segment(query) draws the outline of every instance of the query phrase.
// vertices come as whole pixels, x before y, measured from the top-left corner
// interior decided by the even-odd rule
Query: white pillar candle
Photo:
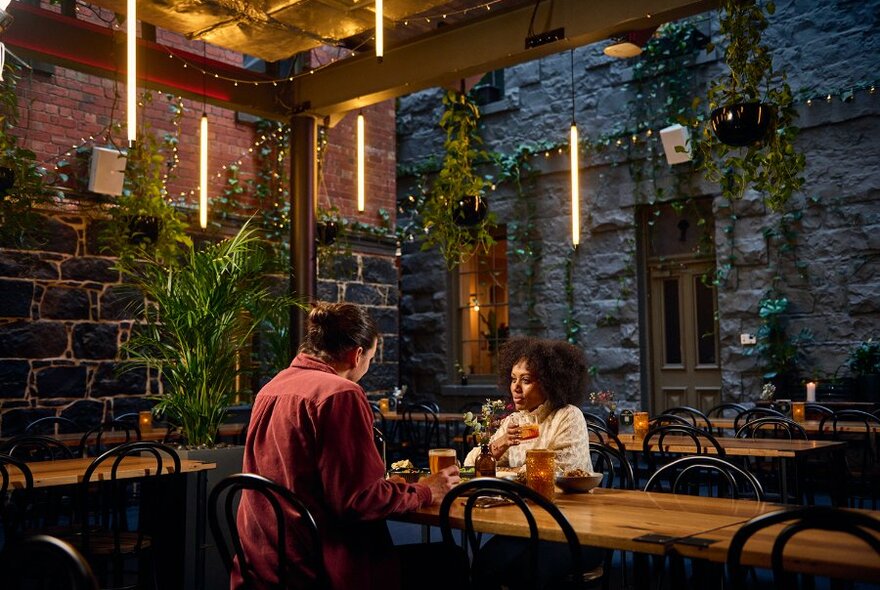
[[[806,385],[806,402],[816,402],[816,382],[808,382]]]

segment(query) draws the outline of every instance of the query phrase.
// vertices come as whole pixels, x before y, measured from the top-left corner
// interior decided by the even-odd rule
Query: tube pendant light
[[[362,213],[365,209],[365,138],[364,140],[365,123],[363,114],[360,111],[357,117],[357,210]]]
[[[384,31],[383,0],[375,0],[375,48],[377,60],[380,64],[383,60],[384,52]]]
[[[136,130],[137,118],[136,108],[137,104],[136,70],[137,64],[136,50],[137,30],[136,0],[127,0],[126,6],[127,54],[127,76],[126,80],[127,90],[127,130],[129,147],[133,147],[136,140],[137,128]]]
[[[573,49],[570,51],[571,67],[571,96],[572,114],[570,132],[571,201],[571,221],[572,243],[574,247],[578,247],[580,240],[580,209],[579,162],[579,152],[578,131],[575,118],[574,66]]]
[[[208,212],[208,119],[207,115],[204,111],[200,123],[200,174],[199,215],[199,223],[201,228],[207,228]]]

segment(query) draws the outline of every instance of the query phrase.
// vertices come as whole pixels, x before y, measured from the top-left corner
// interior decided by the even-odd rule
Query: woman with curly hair
[[[584,400],[588,384],[588,364],[582,350],[566,342],[518,336],[507,341],[499,350],[499,389],[510,391],[516,412],[505,418],[490,440],[489,446],[500,467],[519,468],[525,464],[526,450],[544,448],[555,451],[557,466],[562,470],[581,469],[592,472],[586,423],[579,405]],[[539,437],[523,441],[517,420],[518,414],[528,413],[536,417],[539,427]],[[465,458],[465,465],[473,465],[481,449],[475,448]]]

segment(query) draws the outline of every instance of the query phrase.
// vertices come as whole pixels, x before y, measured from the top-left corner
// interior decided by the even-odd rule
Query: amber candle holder
[[[649,428],[649,416],[647,412],[635,412],[633,418],[633,427],[635,436],[639,438],[643,438],[647,435]]]
[[[555,497],[555,452],[547,449],[534,449],[526,451],[526,482],[529,487],[551,500]]]
[[[148,411],[140,411],[138,416],[139,416],[138,422],[141,433],[150,432],[152,431],[153,424],[152,421],[152,415],[151,411],[147,410]]]
[[[797,422],[801,423],[805,421],[805,402],[791,402],[791,411],[792,419]]]
[[[388,398],[381,398],[379,401],[379,407],[381,412],[384,413],[389,413],[390,411],[390,403]]]

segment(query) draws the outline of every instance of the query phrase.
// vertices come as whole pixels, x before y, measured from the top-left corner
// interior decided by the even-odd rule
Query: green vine
[[[576,315],[575,306],[575,291],[573,279],[573,269],[578,250],[573,247],[566,256],[564,274],[565,279],[564,288],[566,304],[566,315],[563,321],[567,341],[572,344],[578,344],[578,338],[582,327]]]

